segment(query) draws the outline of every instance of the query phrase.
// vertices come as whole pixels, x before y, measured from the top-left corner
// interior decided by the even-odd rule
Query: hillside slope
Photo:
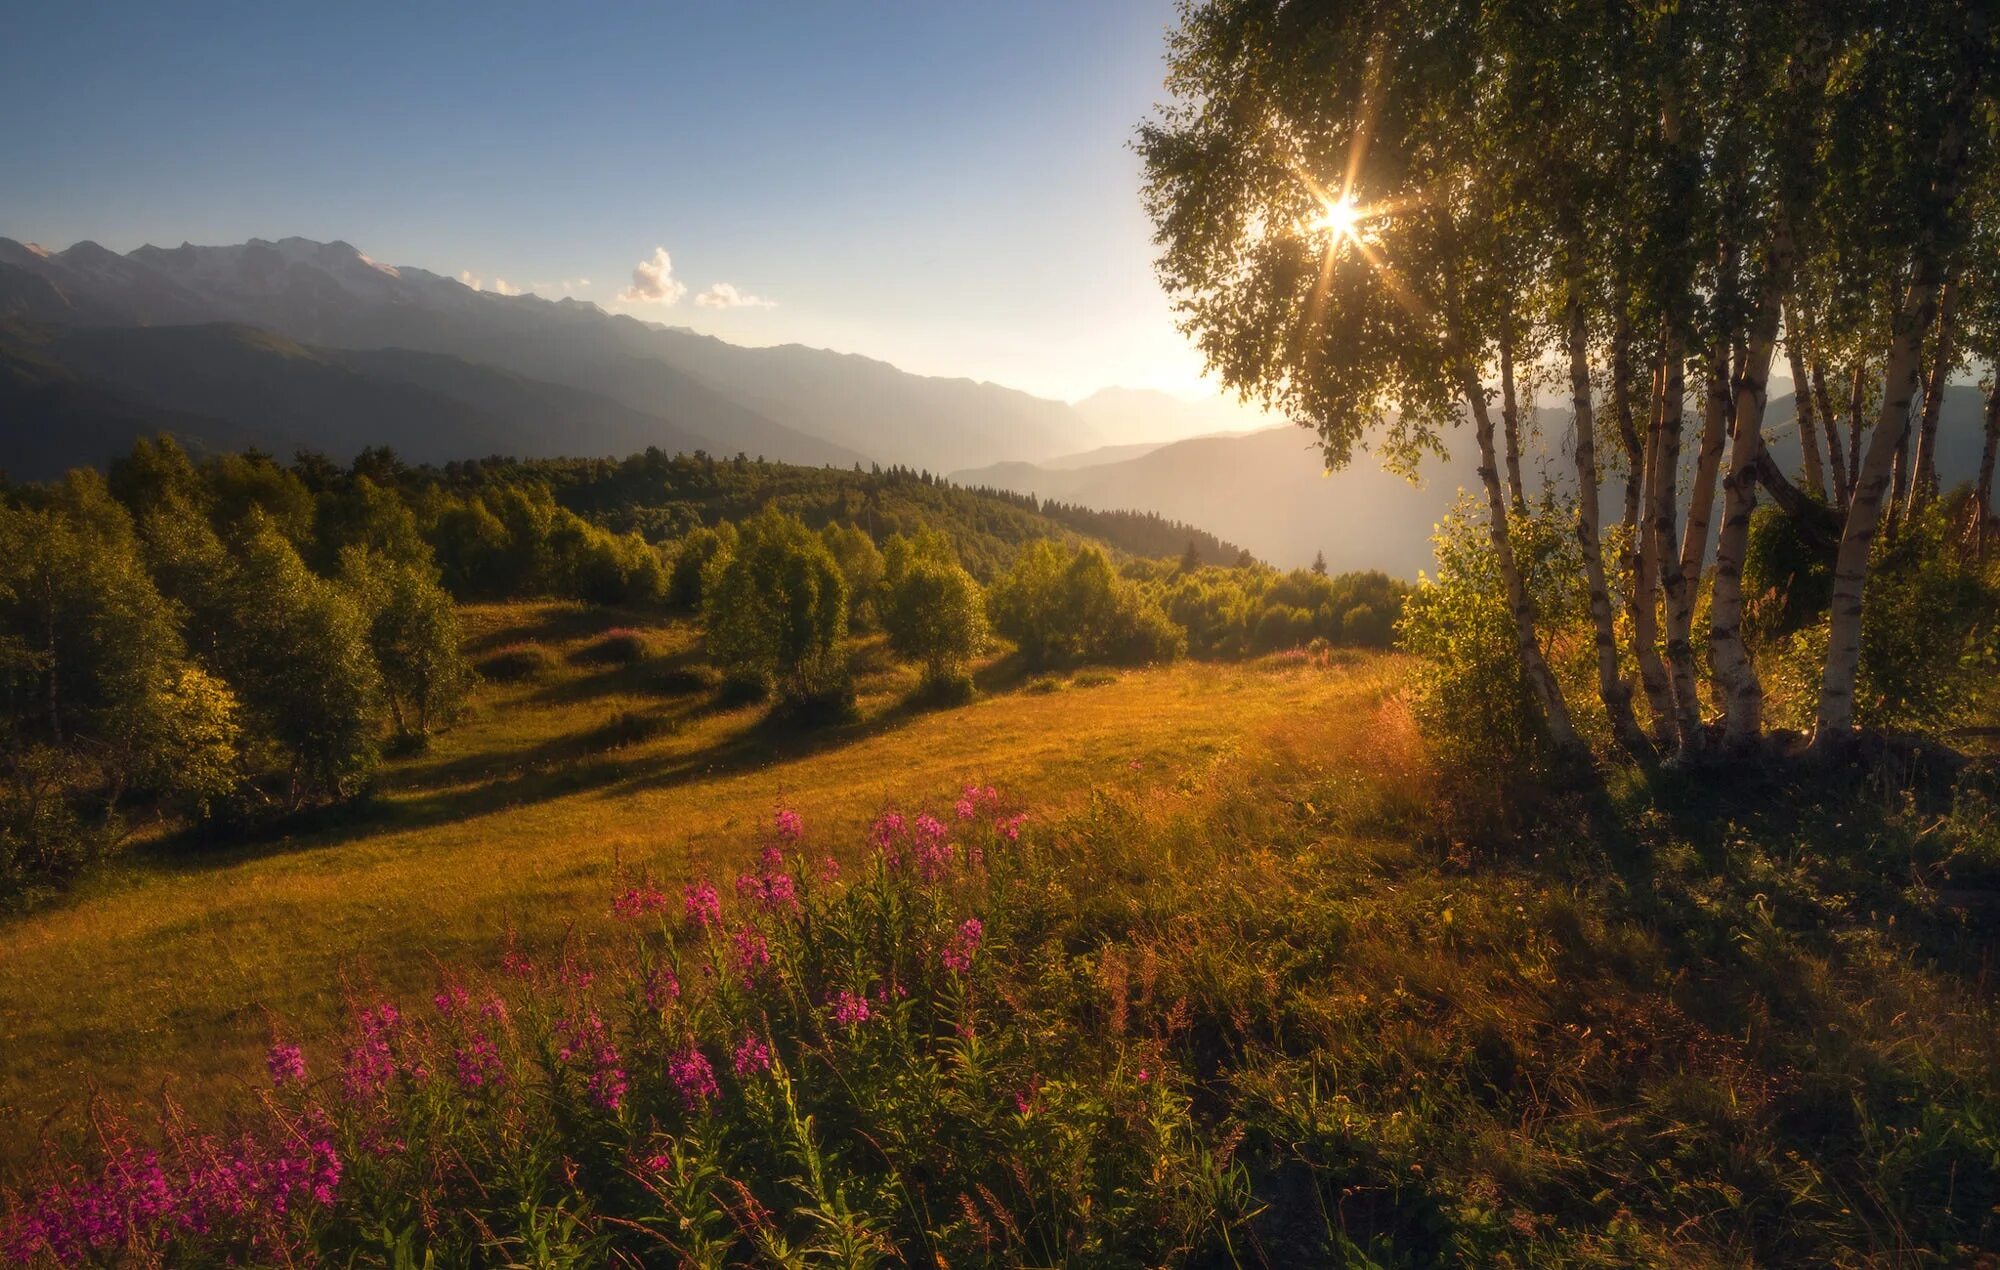
[[[1245,435],[1202,438],[1161,446],[1132,457],[1072,468],[1016,462],[952,473],[958,483],[1013,490],[1098,508],[1144,508],[1207,527],[1281,567],[1303,567],[1321,551],[1334,571],[1377,567],[1407,578],[1430,565],[1430,531],[1460,489],[1478,488],[1472,439],[1463,429],[1448,438],[1451,458],[1424,462],[1417,486],[1383,471],[1372,455],[1359,451],[1345,469],[1327,473],[1309,432],[1285,425]],[[1973,478],[1980,453],[1983,400],[1972,386],[1954,385],[1947,389],[1939,430],[1939,470],[1945,487]],[[1568,439],[1569,411],[1545,407],[1535,411],[1524,449],[1524,475],[1530,488],[1574,489]],[[1801,463],[1793,398],[1788,392],[1769,401],[1765,431],[1775,460],[1797,481]],[[1603,490],[1607,499],[1617,496],[1622,468],[1606,468]],[[1685,471],[1691,480],[1692,446],[1683,446]],[[1615,462],[1620,458],[1600,444],[1600,461]]]

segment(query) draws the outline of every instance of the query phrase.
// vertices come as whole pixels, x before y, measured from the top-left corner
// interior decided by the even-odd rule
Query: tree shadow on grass
[[[670,755],[635,752],[635,744],[660,734],[651,728],[673,728],[714,705],[704,702],[676,715],[621,714],[585,731],[554,738],[523,751],[470,755],[430,770],[422,786],[405,786],[402,795],[310,810],[226,840],[207,839],[192,831],[169,836],[134,852],[132,861],[159,872],[214,872],[250,860],[347,846],[390,834],[420,831],[581,794],[598,793],[615,796],[672,789],[705,780],[721,779],[795,761],[893,732],[933,709],[905,699],[852,723],[806,728],[768,711],[717,745]],[[487,780],[497,762],[513,769]]]

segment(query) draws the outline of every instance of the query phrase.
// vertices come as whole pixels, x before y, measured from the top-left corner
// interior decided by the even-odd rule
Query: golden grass
[[[376,806],[272,841],[224,849],[144,844],[122,866],[62,905],[0,924],[0,1141],[0,1166],[32,1149],[40,1120],[77,1114],[94,1091],[121,1105],[166,1094],[195,1110],[223,1107],[250,1096],[273,1028],[309,1038],[336,1028],[351,988],[410,994],[431,984],[436,963],[492,962],[511,927],[532,944],[603,923],[618,868],[647,870],[667,883],[736,866],[778,804],[799,808],[814,839],[850,851],[881,807],[943,799],[968,780],[994,784],[1055,811],[1097,786],[1167,789],[1240,747],[1281,737],[1288,748],[1334,736],[1343,762],[1379,765],[1408,745],[1383,707],[1398,678],[1393,658],[1356,657],[1329,671],[1286,661],[1119,672],[1113,683],[1024,694],[999,665],[981,668],[983,698],[964,708],[922,713],[900,704],[916,678],[869,645],[858,652],[863,720],[828,732],[795,736],[765,727],[759,707],[718,709],[668,676],[691,661],[694,633],[682,623],[657,628],[652,659],[638,665],[580,666],[571,656],[608,627],[638,625],[631,617],[559,605],[510,605],[468,610],[472,655],[531,640],[558,652],[557,668],[541,680],[481,687],[469,717],[422,755],[390,764]]]

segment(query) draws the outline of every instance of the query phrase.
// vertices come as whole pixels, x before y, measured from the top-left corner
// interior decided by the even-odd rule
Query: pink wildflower
[[[1024,813],[1018,813],[1008,817],[1001,818],[995,821],[994,828],[997,834],[1011,841],[1019,840],[1022,825],[1026,822],[1028,816]]]
[[[797,841],[802,835],[802,817],[794,810],[782,808],[776,812],[775,821],[777,836],[783,841]]]
[[[821,861],[818,868],[818,880],[826,885],[837,881],[841,874],[841,869],[838,861],[832,855],[826,855]]]
[[[592,1011],[579,1020],[564,1019],[557,1023],[557,1030],[564,1038],[557,1057],[564,1063],[580,1060],[587,1066],[586,1085],[591,1098],[606,1111],[617,1112],[622,1105],[629,1085],[618,1052],[609,1037],[600,1016]]]
[[[274,1043],[267,1052],[267,1069],[274,1086],[282,1087],[289,1083],[303,1081],[306,1076],[306,1067],[302,1052],[298,1046],[284,1043]]]
[[[961,974],[969,971],[973,957],[980,945],[983,935],[983,925],[977,917],[971,917],[962,922],[940,952],[940,960],[946,968]]]
[[[734,1071],[739,1078],[746,1078],[769,1070],[772,1064],[770,1051],[767,1044],[754,1033],[747,1033],[734,1051],[733,1062]]]
[[[698,929],[704,929],[720,921],[721,913],[719,893],[712,882],[704,880],[684,887],[684,907],[687,920]]]
[[[658,1011],[663,1010],[681,995],[681,986],[673,971],[664,965],[654,967],[647,977],[643,989],[644,998],[648,1008]]]
[[[719,1095],[719,1088],[711,1064],[698,1048],[691,1047],[683,1051],[669,1056],[667,1061],[668,1073],[689,1110],[693,1110],[705,1100]]]
[[[850,1028],[867,1021],[872,1015],[866,998],[843,989],[829,1000],[831,1016],[837,1024]]]
[[[612,913],[621,920],[632,921],[661,911],[667,906],[668,896],[649,882],[642,885],[628,888],[613,899]]]
[[[466,1044],[454,1049],[455,1074],[460,1086],[468,1092],[490,1085],[498,1085],[504,1080],[504,1068],[497,1047],[485,1034],[475,1032],[470,1035]]]
[[[746,989],[754,988],[760,972],[770,965],[771,957],[767,940],[763,934],[748,926],[738,928],[733,937],[735,966]]]
[[[440,1014],[450,1018],[458,1009],[468,1003],[469,997],[463,988],[455,984],[447,984],[432,997],[434,1007]]]

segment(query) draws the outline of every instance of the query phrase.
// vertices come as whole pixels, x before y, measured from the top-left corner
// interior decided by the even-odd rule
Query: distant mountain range
[[[1282,567],[1304,567],[1321,551],[1334,571],[1375,568],[1408,578],[1431,566],[1430,534],[1459,489],[1477,489],[1476,454],[1470,433],[1461,427],[1450,438],[1451,458],[1424,462],[1417,485],[1383,471],[1373,455],[1358,452],[1346,468],[1328,474],[1309,432],[1283,425],[1246,434],[1201,438],[1146,448],[1133,456],[1100,449],[1101,462],[1086,455],[1042,463],[1010,462],[951,473],[956,483],[1010,490],[1095,508],[1141,508],[1203,527]],[[1980,453],[1983,402],[1976,388],[1953,385],[1947,391],[1939,431],[1939,469],[1945,486],[1973,478]],[[1531,487],[1574,488],[1568,410],[1537,410],[1524,456],[1524,475]],[[1793,398],[1787,393],[1768,402],[1765,426],[1774,460],[1797,481],[1800,462]],[[1604,486],[1607,512],[1613,507],[1613,485]],[[1622,477],[1614,495],[1622,498]]]
[[[0,439],[0,464],[21,477],[81,462],[99,462],[155,421],[216,447],[253,442],[280,454],[304,444],[339,457],[365,444],[389,444],[413,459],[461,458],[492,453],[610,455],[654,445],[818,464],[872,461],[941,470],[1009,459],[1040,460],[1088,448],[1105,439],[1077,407],[988,383],[912,375],[880,361],[794,345],[753,349],[608,313],[589,303],[483,292],[421,268],[384,266],[347,244],[291,238],[219,247],[140,248],[122,255],[87,241],[58,252],[0,237],[0,397],[13,416]]]

